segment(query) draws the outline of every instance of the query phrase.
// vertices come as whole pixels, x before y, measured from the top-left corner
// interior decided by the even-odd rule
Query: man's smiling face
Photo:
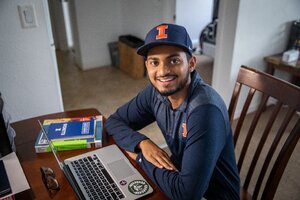
[[[148,51],[147,58],[145,62],[148,73],[149,79],[151,83],[161,94],[165,96],[169,96],[174,94],[178,94],[181,91],[187,89],[190,82],[191,81],[190,74],[194,69],[193,63],[190,63],[192,59],[188,60],[186,53],[182,49],[178,47],[165,45],[154,47]]]

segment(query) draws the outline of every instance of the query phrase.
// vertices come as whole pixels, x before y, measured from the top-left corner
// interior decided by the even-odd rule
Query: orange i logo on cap
[[[156,36],[157,41],[159,39],[164,39],[168,37],[168,36],[165,31],[166,31],[166,30],[168,27],[168,25],[161,25],[156,28],[158,30],[158,34]]]

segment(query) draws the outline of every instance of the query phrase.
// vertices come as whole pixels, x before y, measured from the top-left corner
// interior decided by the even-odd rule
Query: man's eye
[[[173,66],[175,64],[180,64],[181,60],[180,62],[180,59],[176,58],[172,59],[171,58],[170,62]]]
[[[156,66],[160,63],[157,61],[151,61],[148,63],[152,66]]]

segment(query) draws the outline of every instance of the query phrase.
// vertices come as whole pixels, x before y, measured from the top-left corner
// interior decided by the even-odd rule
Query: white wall
[[[199,45],[199,37],[201,32],[209,22],[210,23],[212,20],[213,4],[213,0],[176,0],[176,24],[182,25],[185,26],[188,32],[189,33],[194,45],[195,46]]]
[[[36,0],[1,0],[0,3],[0,65],[0,89],[6,105],[6,110],[12,116],[12,121],[16,121],[40,115],[62,111],[63,109],[62,101],[60,92],[58,75],[55,67],[55,63],[51,56],[51,50],[43,5],[44,1]],[[38,23],[38,27],[26,29],[22,29],[19,17],[17,5],[23,5],[30,4],[35,6],[36,15]]]
[[[69,1],[63,1],[62,4],[63,13],[65,26],[66,32],[66,36],[67,44],[69,49],[73,49],[73,44],[74,46],[73,42],[72,27],[71,21]]]
[[[71,11],[72,18],[77,20],[73,25],[74,31],[74,44],[76,61],[81,69],[86,70],[111,64],[107,43],[117,41],[120,35],[125,35],[130,34],[138,37],[144,39],[145,36],[149,29],[160,23],[167,22],[173,22],[173,16],[175,12],[175,0],[154,0],[150,1],[146,0],[116,0],[112,1],[108,0],[104,0],[100,1],[96,0],[90,0],[89,3],[79,0],[73,0],[71,3]]]
[[[155,26],[162,23],[174,23],[173,17],[175,13],[175,0],[150,0],[152,1],[144,0],[126,0],[122,2],[122,34],[130,34],[139,37],[140,39],[144,39],[148,31]]]
[[[71,10],[72,20],[76,19],[75,25],[73,22],[74,34],[74,44],[76,61],[81,69],[86,70],[111,64],[107,43],[117,41],[119,36],[130,34],[143,39],[148,31],[156,25],[166,22],[169,23],[175,23],[185,26],[190,34],[192,39],[197,46],[198,44],[199,36],[203,28],[211,21],[213,2],[212,0],[189,0],[188,2],[181,0],[116,0],[112,1],[108,0],[90,0],[89,3],[79,0],[71,0]],[[176,22],[174,20],[175,11],[177,16]]]
[[[78,63],[83,70],[85,70],[101,66],[110,64],[110,60],[108,48],[107,43],[116,40],[121,33],[122,27],[121,8],[121,4],[120,0],[116,0],[112,1],[108,0],[91,0],[88,2],[79,0],[75,0],[75,5],[77,24],[78,25],[73,28],[77,28],[77,41],[75,37],[74,43],[79,43],[81,58],[77,60],[81,60],[81,63]],[[75,54],[79,53],[77,48],[75,46]]]
[[[227,104],[229,102],[231,94],[233,81],[235,77],[231,76],[234,49],[236,30],[237,20],[240,0],[233,0],[229,3],[226,1],[220,1],[219,10],[219,20],[217,30],[216,47],[214,65],[212,85],[221,95],[224,99]]]
[[[235,0],[233,1],[220,1],[219,19],[217,39],[217,47],[214,68],[213,82],[212,84],[223,97],[228,105],[232,92],[233,86],[235,82],[238,71],[241,65],[246,65],[265,71],[266,68],[263,59],[266,56],[282,52],[285,50],[287,44],[290,28],[290,22],[300,18],[300,0],[290,0],[289,2],[278,0],[267,0],[263,1],[257,0]]]

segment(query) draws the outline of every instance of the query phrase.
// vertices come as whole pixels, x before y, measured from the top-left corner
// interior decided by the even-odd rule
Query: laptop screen
[[[47,141],[52,152],[53,152],[54,156],[58,163],[61,169],[63,169],[63,163],[60,158],[58,154],[58,152],[54,144],[53,143],[48,137],[47,133],[45,129],[39,119],[38,122],[40,126],[43,133],[44,134]]]

